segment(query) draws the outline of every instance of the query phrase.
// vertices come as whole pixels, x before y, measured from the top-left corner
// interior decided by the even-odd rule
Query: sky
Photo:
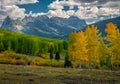
[[[118,16],[120,16],[120,0],[0,0],[0,20],[6,19],[4,18],[7,16],[9,16],[14,19],[21,19],[25,17],[30,15],[34,17],[36,17],[40,15],[46,15],[50,17],[56,17],[69,18],[71,16],[75,16],[81,19],[85,19],[86,20],[88,24],[94,22],[98,20],[102,20],[108,18],[112,18]]]

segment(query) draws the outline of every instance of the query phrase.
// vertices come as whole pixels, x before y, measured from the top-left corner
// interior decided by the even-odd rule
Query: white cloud
[[[37,3],[39,1],[37,0],[18,0],[20,1],[16,4],[28,4]]]
[[[4,7],[4,12],[5,12],[7,16],[9,16],[14,19],[20,18],[24,18],[25,14],[25,9],[21,8],[17,7],[19,6],[13,5],[9,5]]]
[[[7,5],[11,5],[22,4],[26,4],[35,3],[39,1],[37,0],[0,0],[1,4]]]
[[[25,14],[25,16],[30,16],[35,17],[43,15],[46,15],[46,13],[32,13],[32,11],[30,11],[29,14]]]
[[[79,2],[74,1],[76,0],[63,0],[61,1],[57,0],[55,1],[48,6],[50,9],[48,13],[48,15],[53,16],[59,17],[68,18],[68,17],[74,15],[72,16],[76,16],[83,19],[92,18],[97,18],[95,17],[106,15],[106,16],[111,15],[119,15],[120,13],[120,9],[115,8],[111,8],[110,4],[112,4],[111,1],[107,3],[101,4],[99,4],[103,6],[104,7],[100,8],[97,7],[99,2],[98,1],[86,2],[80,2],[80,0],[79,1]],[[61,10],[65,7],[63,6],[69,6],[69,10],[65,11],[66,10]],[[74,10],[74,6],[77,6],[78,8],[78,10],[76,11]],[[116,4],[116,3],[117,2],[113,3]],[[120,1],[118,1],[119,2],[120,4]],[[52,10],[53,9],[55,10]]]
[[[103,5],[103,6],[113,8],[120,9],[120,1],[110,1],[104,4]]]
[[[57,10],[49,10],[48,12],[48,16],[51,17],[60,17],[65,18],[69,18],[69,16],[66,11],[59,9]]]
[[[75,11],[73,10],[70,10],[66,11],[66,14],[70,16],[74,15],[75,13]]]
[[[73,10],[73,8],[75,5],[78,6],[81,4],[74,1],[75,0],[71,0],[65,1],[67,0],[63,0],[61,1],[57,0],[55,1],[48,6],[50,10],[51,9],[63,9],[65,5],[66,6],[69,6],[71,10],[72,8]]]
[[[21,18],[21,19],[25,17],[25,9],[24,8],[20,8],[16,5],[25,4],[29,4],[38,2],[38,0],[0,0],[0,20],[2,20],[6,17],[9,16],[14,19]]]
[[[42,15],[48,15],[50,17],[56,17],[69,18],[71,16],[76,16],[82,19],[86,19],[86,20],[91,18],[95,18],[93,19],[94,21],[98,19],[97,17],[100,16],[109,16],[109,14],[112,18],[114,15],[120,15],[120,1],[116,0],[118,1],[106,0],[105,1],[99,0],[57,0],[52,2],[54,3],[52,3],[48,6],[49,10],[47,13],[34,13],[30,12],[29,14],[25,14],[25,8],[24,10],[24,8],[20,8],[16,5],[25,4],[29,4],[36,3],[39,1],[37,0],[0,0],[0,19],[4,19],[5,17],[9,15],[11,17],[15,19],[18,18],[24,18],[25,15],[27,16],[32,15],[30,16],[36,17]],[[69,10],[63,10],[64,8],[64,6],[69,6]],[[76,10],[74,10],[75,5],[77,7],[79,8]],[[98,6],[103,6],[100,8],[96,7]],[[101,18],[104,19],[104,17]]]
[[[99,9],[99,14],[102,15],[115,15],[120,14],[120,10],[118,9],[110,8],[104,7]]]
[[[61,2],[56,1],[52,3],[48,6],[50,9],[63,9],[63,6],[59,3]]]

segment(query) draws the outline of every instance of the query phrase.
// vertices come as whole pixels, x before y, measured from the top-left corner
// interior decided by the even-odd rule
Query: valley
[[[0,0],[0,84],[120,84],[120,0]]]

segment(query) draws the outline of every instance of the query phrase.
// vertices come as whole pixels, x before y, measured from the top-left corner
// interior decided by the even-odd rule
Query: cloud
[[[55,1],[48,6],[50,10],[51,9],[63,9],[65,5],[66,6],[69,6],[71,10],[73,7],[73,6],[77,6],[81,4],[79,3],[78,3],[73,0],[66,0],[68,1],[65,0],[61,1],[57,0]]]
[[[91,6],[95,5],[94,6],[100,5],[104,6],[117,8],[120,9],[120,0],[73,0],[78,3],[84,3],[82,4],[88,3],[84,6],[89,6],[87,4],[91,5]]]
[[[57,10],[49,10],[48,12],[48,16],[51,17],[60,17],[65,18],[69,18],[69,16],[66,12],[66,11],[59,9]]]
[[[4,17],[9,16],[14,19],[21,18],[23,18],[25,16],[24,12],[25,14],[25,9],[21,8],[17,7],[19,6],[13,5],[7,5],[9,6],[5,6],[1,8],[3,10],[0,10],[0,14],[2,15],[2,18],[6,18]]]
[[[102,5],[104,6],[114,8],[120,9],[120,1],[111,1],[107,2],[104,4]]]
[[[90,19],[94,20],[94,21],[98,19],[98,17],[103,16],[100,18],[104,19],[104,17],[109,16],[111,16],[108,18],[112,17],[116,17],[114,16],[120,15],[120,0],[57,0],[53,1],[49,6],[48,4],[49,11],[46,13],[34,13],[30,12],[29,14],[25,14],[25,10],[26,11],[24,8],[20,8],[16,5],[26,4],[30,4],[39,2],[37,1],[39,0],[0,0],[0,18],[1,20],[5,18],[5,17],[9,15],[11,17],[14,19],[21,18],[25,18],[23,17],[28,16],[30,15],[34,17],[36,17],[42,15],[48,15],[50,17],[56,17],[69,18],[71,16],[75,16],[79,18],[88,20],[88,18],[90,23],[91,20]],[[68,8],[68,10],[64,10],[65,6],[69,7]],[[75,8],[75,7],[77,7],[76,11]]]
[[[99,16],[103,16],[116,15],[120,15],[120,9],[117,8],[120,8],[118,4],[120,4],[120,1],[117,0],[113,2],[113,0],[57,0],[55,1],[48,6],[50,10],[49,10],[48,14],[49,16],[53,16],[67,18],[73,15],[74,16],[76,16],[82,19],[95,18]],[[69,10],[63,10],[65,6],[69,6]],[[79,8],[76,10],[74,10],[75,5],[76,6]],[[101,6],[100,8],[97,6]]]
[[[25,9],[24,8],[20,8],[16,5],[25,4],[30,4],[38,2],[38,0],[0,0],[0,20],[2,20],[7,16],[9,16],[14,19],[21,18],[21,19],[25,17]]]
[[[14,5],[27,4],[37,3],[39,1],[37,0],[0,0],[0,3],[6,5]]]
[[[43,15],[46,15],[46,13],[41,12],[43,13],[32,13],[32,11],[30,11],[29,14],[25,14],[25,16],[30,16],[35,17]]]
[[[102,15],[113,15],[116,14],[114,15],[120,14],[120,10],[119,9],[109,8],[104,7],[99,9],[99,14]]]

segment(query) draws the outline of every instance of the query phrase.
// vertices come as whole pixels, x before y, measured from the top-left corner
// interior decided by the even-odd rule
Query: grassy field
[[[78,69],[66,68],[68,69],[62,68],[45,67],[37,66],[24,66],[20,65],[18,66],[16,65],[12,65],[0,64],[0,84],[120,84],[120,71],[101,70],[96,70],[90,69],[92,70],[86,69]]]

